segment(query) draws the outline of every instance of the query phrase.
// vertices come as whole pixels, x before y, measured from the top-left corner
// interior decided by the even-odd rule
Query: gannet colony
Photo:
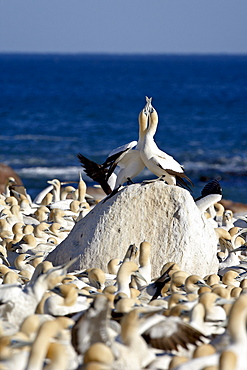
[[[157,147],[154,138],[158,123],[158,113],[152,105],[152,98],[146,98],[146,104],[139,115],[139,139],[113,150],[103,164],[97,164],[79,153],[78,157],[84,170],[93,180],[98,182],[105,194],[100,201],[90,194],[80,173],[76,188],[58,179],[52,179],[47,187],[33,201],[25,188],[16,184],[14,178],[9,178],[4,192],[0,197],[0,369],[29,370],[137,370],[141,369],[170,370],[197,370],[202,369],[247,370],[247,273],[246,250],[247,215],[238,215],[223,207],[221,186],[217,180],[210,181],[202,190],[199,198],[193,199],[189,191],[193,185],[182,166],[172,157]],[[159,178],[140,184],[132,184],[133,180],[146,167]]]

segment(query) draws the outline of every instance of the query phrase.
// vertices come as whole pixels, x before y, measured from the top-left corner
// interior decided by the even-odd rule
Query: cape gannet
[[[181,165],[171,156],[159,149],[154,140],[154,136],[156,132],[158,124],[158,116],[157,112],[150,102],[149,107],[148,125],[145,131],[145,136],[143,140],[142,145],[140,149],[140,155],[143,162],[148,169],[154,174],[165,181],[169,185],[175,185],[177,184],[184,187],[189,188],[187,182],[191,185],[193,185],[191,180],[187,177]]]
[[[216,203],[220,201],[222,198],[222,189],[218,180],[214,179],[207,183],[204,187],[201,192],[201,196],[194,200],[197,206],[201,213],[202,215]]]
[[[195,344],[198,342],[202,342],[202,337],[205,335],[199,331],[183,321],[180,317],[172,316],[166,317],[161,314],[154,313],[154,314],[146,318],[141,324],[139,328],[139,334],[140,332],[148,344],[155,348],[159,349],[168,350],[178,350],[178,345],[182,346],[183,348],[188,349],[188,343]]]
[[[76,313],[80,311],[83,311],[89,308],[89,304],[86,297],[77,295],[79,291],[74,284],[62,284],[55,287],[51,290],[54,294],[47,298],[44,304],[44,313],[49,314],[55,316],[64,316],[70,314]]]
[[[82,314],[78,319],[72,329],[71,334],[71,342],[74,347],[76,352],[83,355],[89,347],[93,344],[97,342],[104,342],[107,346],[111,346],[112,341],[108,330],[109,322],[109,303],[107,298],[102,294],[98,294],[100,295],[96,295],[88,310],[82,313]]]
[[[62,331],[68,329],[72,326],[74,322],[70,319],[66,317],[60,317],[54,320],[44,322],[40,327],[31,349],[27,365],[25,370],[38,370],[42,368],[50,343],[55,338],[60,336]]]
[[[117,189],[126,182],[131,181],[135,177],[143,170],[145,166],[140,156],[140,150],[143,145],[144,135],[148,122],[149,108],[152,98],[146,98],[146,105],[141,111],[138,118],[139,122],[139,137],[138,141],[133,141],[117,148],[112,151],[102,165],[94,162],[88,159],[80,153],[77,156],[87,175],[100,184],[107,195],[111,194],[113,188]],[[120,166],[120,170],[115,180],[114,186],[109,186],[109,181],[114,173],[116,166]]]

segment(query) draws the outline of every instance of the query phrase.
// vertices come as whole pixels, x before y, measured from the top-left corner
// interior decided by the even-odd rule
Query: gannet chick
[[[150,102],[149,108],[148,127],[144,130],[145,134],[140,151],[140,155],[143,162],[148,169],[153,173],[160,178],[164,179],[168,185],[175,185],[177,184],[189,188],[185,180],[187,180],[191,186],[193,185],[190,179],[186,175],[182,167],[173,157],[162,151],[158,148],[154,140],[154,136],[157,129],[158,121],[158,116],[157,112],[153,107]]]

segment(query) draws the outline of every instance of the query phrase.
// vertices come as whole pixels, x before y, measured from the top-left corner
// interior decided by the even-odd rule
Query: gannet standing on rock
[[[143,170],[145,166],[140,155],[140,150],[143,145],[143,141],[145,136],[145,131],[147,127],[149,112],[149,108],[151,104],[151,97],[150,99],[146,97],[146,104],[139,114],[139,137],[138,141],[133,141],[127,144],[121,146],[113,150],[102,165],[96,163],[88,159],[79,153],[77,156],[87,175],[100,184],[105,193],[109,195],[114,188],[117,189],[126,182],[130,181],[135,177]],[[114,179],[114,185],[110,180],[114,174],[115,167],[120,166],[120,170],[118,174]]]
[[[148,125],[145,131],[146,134],[144,138],[142,146],[140,150],[140,155],[143,162],[148,169],[154,174],[166,181],[167,185],[179,185],[188,188],[189,186],[185,180],[187,180],[191,186],[193,185],[190,179],[186,175],[181,165],[171,156],[159,149],[154,140],[154,136],[156,132],[158,123],[158,115],[156,110],[152,106],[150,101],[149,110],[149,116]]]

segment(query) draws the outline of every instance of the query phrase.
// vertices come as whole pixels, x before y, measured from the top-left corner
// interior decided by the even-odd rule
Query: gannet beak
[[[45,234],[48,234],[56,237],[56,234],[49,230],[45,232],[47,233]],[[66,229],[66,231],[67,231],[67,230]]]
[[[215,302],[217,306],[218,305],[221,306],[227,304],[232,304],[233,302],[233,300],[231,300],[224,298],[218,297],[220,298],[217,298]]]
[[[0,256],[2,260],[6,265],[8,267],[10,267],[11,266],[9,262],[5,256],[1,254]]]
[[[139,271],[135,271],[137,272],[133,272],[131,275],[135,277],[137,277],[142,280],[147,284],[147,282],[145,278],[143,277]]]
[[[147,116],[148,116],[150,112],[150,108],[153,106],[151,104],[152,98],[153,97],[149,98],[146,96],[146,104],[144,108],[143,109],[143,113]]]
[[[240,251],[246,251],[247,249],[247,245],[245,244],[235,249],[229,251],[229,253],[234,253]]]

